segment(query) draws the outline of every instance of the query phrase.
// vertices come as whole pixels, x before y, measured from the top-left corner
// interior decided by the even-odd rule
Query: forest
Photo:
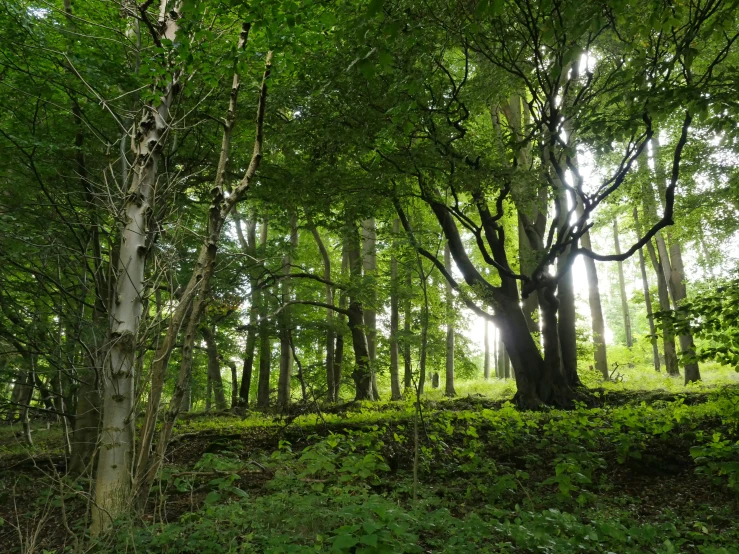
[[[75,553],[570,553],[739,554],[739,0],[0,0],[0,552],[27,554]]]

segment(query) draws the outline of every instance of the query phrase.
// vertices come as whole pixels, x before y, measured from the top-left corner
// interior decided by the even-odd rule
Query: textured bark
[[[399,360],[398,337],[399,328],[398,267],[398,263],[395,254],[395,250],[398,242],[394,239],[394,248],[390,263],[391,267],[390,313],[390,370],[391,392],[391,400],[398,400],[402,399],[402,394],[400,389],[399,372]],[[397,217],[393,222],[393,237],[398,237],[400,230],[400,223]]]
[[[179,88],[179,72],[175,71],[174,76],[156,105],[147,106],[137,126],[133,144],[133,178],[123,206],[124,222],[121,236],[116,280],[115,301],[110,307],[110,347],[103,373],[102,420],[92,519],[91,534],[97,535],[108,529],[114,520],[127,511],[131,498],[131,475],[134,446],[134,377],[138,332],[143,308],[144,272],[148,249],[147,241],[162,149],[171,116],[170,107]],[[174,40],[177,30],[176,22],[164,8],[160,26],[164,38]]]
[[[326,364],[327,398],[328,402],[336,402],[336,395],[337,385],[334,380],[335,346],[334,315],[333,310],[328,309],[326,319]],[[311,231],[322,258],[323,264],[323,278],[327,281],[331,281],[331,266],[330,257],[318,231],[315,226],[311,224]],[[334,300],[333,288],[328,282],[325,286],[325,301],[329,306],[333,306]]]
[[[651,297],[647,275],[643,249],[639,249],[638,253],[639,257],[639,263],[642,280],[646,309],[650,332],[650,341],[652,346],[653,356],[653,364],[656,372],[660,372],[660,361],[656,335],[656,331],[653,312]],[[634,220],[638,222],[638,212],[636,207],[633,208]]]
[[[454,313],[453,298],[451,285],[447,282],[446,285],[446,317],[447,321],[446,338],[445,363],[445,395],[451,397],[456,396],[454,384],[454,362],[455,332],[453,319]],[[447,270],[451,275],[452,271],[451,254],[447,243],[445,246],[444,263]]]
[[[379,392],[377,386],[376,363],[376,308],[377,296],[375,283],[376,277],[376,224],[374,218],[370,218],[362,222],[362,262],[365,279],[369,284],[368,306],[364,308],[364,317],[372,377],[373,400],[379,400]]]
[[[280,349],[277,404],[279,409],[286,410],[290,403],[292,374],[293,370],[293,359],[290,338],[292,324],[290,307],[286,307],[281,311],[278,323],[279,327]],[[298,231],[297,218],[294,212],[290,214],[290,246],[291,252],[284,256],[282,262],[282,270],[284,275],[291,274],[292,252],[296,251],[298,244]],[[290,301],[291,293],[290,279],[284,279],[281,284],[283,306]]]
[[[623,267],[623,262],[619,261],[618,260],[619,288],[625,332],[626,344],[630,349],[633,345],[632,329],[627,297]],[[619,233],[617,220],[613,219],[613,226],[615,252],[617,255],[621,254],[619,239]]]
[[[228,408],[226,401],[217,344],[215,339],[214,330],[203,324],[200,330],[206,345],[207,359],[208,359],[207,366],[208,375],[212,388],[217,410],[222,412]]]

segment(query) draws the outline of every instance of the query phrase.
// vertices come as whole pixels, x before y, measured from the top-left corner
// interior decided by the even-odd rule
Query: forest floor
[[[0,429],[0,552],[260,553],[317,552],[359,553],[582,552],[739,554],[739,390],[735,373],[717,372],[702,385],[689,388],[657,375],[662,386],[640,391],[628,378],[599,390],[602,407],[520,413],[505,401],[511,396],[510,384],[498,384],[497,395],[481,396],[477,382],[456,399],[427,398],[417,420],[412,400],[361,405],[352,403],[321,413],[282,417],[192,416],[181,421],[145,515],[119,524],[114,533],[95,545],[86,538],[88,483],[65,478],[60,429],[37,424],[34,451],[22,451],[7,426]]]

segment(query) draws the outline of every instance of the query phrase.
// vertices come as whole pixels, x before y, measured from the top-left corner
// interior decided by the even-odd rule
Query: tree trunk
[[[257,387],[257,407],[264,409],[268,408],[270,403],[270,380],[272,348],[269,323],[268,318],[269,299],[266,295],[262,295],[262,301],[259,307],[259,322],[258,327],[259,351],[259,371]],[[260,243],[265,249],[268,238],[269,226],[266,217],[262,223],[260,238]]]
[[[483,376],[485,380],[489,380],[490,376],[490,352],[489,329],[489,322],[486,318],[484,321],[484,353],[483,372]]]
[[[227,197],[224,192],[225,172],[229,154],[230,135],[239,81],[235,63],[233,85],[215,183],[211,190],[211,202],[208,213],[207,232],[184,296],[190,294],[194,296],[185,333],[183,337],[182,357],[175,387],[162,423],[155,458],[150,459],[151,441],[153,437],[163,376],[173,345],[166,341],[160,356],[158,351],[156,362],[162,365],[155,372],[152,368],[152,392],[149,397],[155,399],[154,406],[148,406],[139,458],[134,472],[136,480],[136,504],[140,511],[144,509],[152,483],[164,458],[176,419],[181,409],[183,399],[190,386],[194,342],[210,293],[210,282],[214,273],[217,251],[223,225],[230,214],[249,189],[261,162],[263,153],[263,125],[266,106],[267,84],[271,69],[272,51],[268,51],[265,60],[265,69],[262,80],[257,108],[257,118],[253,153],[249,164],[240,182],[231,189]],[[176,337],[186,309],[178,304],[167,331],[167,338]],[[243,24],[239,44],[245,43],[249,25]],[[159,389],[154,392],[154,381]],[[177,313],[181,319],[176,318]]]
[[[660,372],[660,361],[656,335],[656,330],[654,320],[651,297],[647,275],[643,249],[640,248],[638,252],[639,258],[639,263],[642,280],[646,309],[650,332],[650,341],[652,346],[653,358],[653,364],[656,372]],[[638,214],[636,206],[634,209],[634,220],[638,222]]]
[[[238,391],[238,398],[237,403],[239,407],[248,407],[254,364],[259,313],[262,300],[262,292],[258,287],[260,274],[258,270],[263,269],[257,261],[257,239],[256,235],[257,221],[256,214],[252,214],[247,224],[247,231],[245,236],[242,229],[240,212],[234,210],[234,217],[238,239],[244,253],[252,258],[251,266],[247,271],[247,280],[250,288],[251,298],[243,363],[241,382]]]
[[[557,267],[559,272],[564,272],[557,283],[557,328],[559,340],[562,369],[566,381],[570,387],[577,387],[582,385],[577,371],[577,351],[576,318],[573,272],[571,267],[565,267],[568,263],[567,256],[569,248],[557,258]],[[566,217],[569,213],[567,192],[557,178],[553,181],[560,185],[557,195],[557,215],[562,220],[558,227],[559,236],[566,235],[570,227]]]
[[[335,402],[340,402],[340,392],[344,363],[344,348],[345,344],[344,331],[344,325],[347,317],[341,313],[339,313],[337,325],[336,338],[336,345],[334,353],[334,372],[333,383],[334,385],[333,398]],[[342,264],[341,271],[342,279],[346,279],[349,272],[349,260],[347,250],[347,241],[345,237],[342,240]],[[346,291],[342,290],[339,297],[339,308],[343,309],[347,309],[347,296]]]
[[[362,262],[365,281],[369,289],[369,306],[364,309],[364,317],[372,377],[373,400],[379,400],[379,392],[377,386],[376,363],[376,305],[377,301],[376,282],[376,224],[374,218],[370,218],[362,222]]]
[[[453,318],[454,309],[453,302],[453,297],[451,285],[447,281],[446,286],[446,311],[447,327],[446,331],[445,372],[445,395],[451,397],[457,396],[454,385],[454,361],[455,333]],[[452,270],[451,256],[448,243],[445,244],[444,262],[446,270],[451,274]]]
[[[393,220],[393,252],[391,258],[391,279],[390,302],[390,370],[391,392],[391,400],[398,400],[402,399],[399,378],[399,358],[398,343],[399,321],[398,277],[398,264],[395,252],[397,248],[397,238],[400,232],[400,223],[398,217]]]
[[[348,323],[351,334],[355,357],[355,366],[352,376],[356,387],[355,400],[373,400],[371,361],[370,362],[369,346],[364,329],[366,320],[362,303],[356,296],[356,287],[360,284],[362,275],[362,257],[360,251],[360,242],[355,223],[347,224],[346,245],[348,264],[352,279],[352,288],[350,293],[348,311]]]
[[[214,330],[204,324],[201,328],[201,333],[205,341],[208,361],[207,367],[209,380],[211,384],[215,399],[216,407],[217,411],[225,411],[228,407],[226,402],[217,345],[214,334]]]
[[[290,335],[292,326],[291,311],[288,306],[281,311],[279,318],[280,356],[277,405],[279,409],[285,411],[290,404],[291,388],[291,382],[293,366],[292,350],[290,344]],[[283,274],[288,276],[291,272],[292,254],[297,250],[298,242],[298,230],[297,217],[294,212],[290,214],[290,252],[283,257],[282,266]],[[284,279],[281,285],[283,306],[290,301],[291,293],[290,279]]]
[[[675,240],[671,240],[670,248],[671,272],[671,277],[674,305],[679,306],[687,297],[687,289],[685,283],[685,279],[684,268],[680,244]],[[685,384],[692,382],[696,382],[701,380],[700,371],[697,361],[692,361],[695,356],[695,348],[692,334],[679,336],[679,338],[682,354],[692,360],[684,364]]]
[[[404,377],[403,381],[404,387],[404,393],[412,389],[412,371],[411,348],[411,330],[412,308],[412,271],[407,267],[406,272],[404,311],[404,335],[405,341],[403,345],[404,371]]]
[[[664,275],[662,266],[656,254],[653,244],[650,240],[647,244],[647,249],[654,269],[657,276],[659,302],[661,311],[669,311],[671,308],[670,304],[668,287]],[[668,325],[663,325],[663,344],[667,373],[672,376],[679,375],[678,364],[674,336]]]
[[[334,366],[335,362],[335,348],[334,343],[335,337],[334,324],[333,320],[334,316],[333,310],[328,308],[326,318],[326,364],[327,398],[328,402],[336,402],[336,396],[337,384],[334,382],[335,374]],[[315,226],[311,224],[311,231],[322,258],[323,262],[323,278],[327,281],[331,281],[331,266],[330,257],[326,248]],[[325,286],[325,302],[330,306],[334,306],[334,299],[333,288],[328,282]]]
[[[134,446],[134,374],[139,325],[141,319],[146,259],[149,247],[147,243],[163,143],[166,137],[174,96],[181,86],[179,82],[179,71],[175,71],[157,106],[147,106],[137,127],[133,147],[133,178],[123,205],[124,222],[121,234],[114,301],[110,307],[110,348],[107,354],[107,363],[103,372],[102,421],[92,517],[91,534],[95,536],[108,529],[112,522],[127,510],[131,499],[131,474]],[[163,37],[174,41],[177,30],[176,20],[165,8],[159,26]],[[173,12],[180,10],[178,5]]]
[[[625,330],[626,344],[630,349],[633,345],[633,341],[630,316],[629,312],[628,301],[625,284],[625,281],[622,261],[618,261],[619,287],[622,309]],[[613,220],[614,242],[616,255],[621,254],[619,239],[618,223],[616,219]]]
[[[602,308],[598,277],[595,260],[587,256],[582,256],[585,266],[588,285],[588,295],[591,318],[591,324],[593,336],[594,350],[594,358],[596,370],[600,372],[604,380],[608,380],[610,376],[607,359],[607,353],[605,341],[605,326]],[[581,238],[582,246],[587,249],[592,250],[591,242],[589,232],[585,232]],[[583,207],[579,206],[580,213]]]
[[[71,453],[69,465],[69,471],[73,476],[91,475],[98,438],[100,418],[100,398],[97,372],[96,367],[84,367],[78,371],[79,388],[77,394],[77,403],[75,411],[74,425],[71,440]]]

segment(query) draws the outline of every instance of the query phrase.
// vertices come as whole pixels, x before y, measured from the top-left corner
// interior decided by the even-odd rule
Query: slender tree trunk
[[[334,387],[333,398],[335,402],[340,402],[340,392],[344,363],[344,352],[345,346],[344,329],[344,325],[347,318],[344,314],[339,313],[338,318],[336,336],[336,345],[334,353],[334,374],[333,381]],[[347,241],[345,236],[342,240],[342,265],[341,270],[342,280],[347,278],[349,271],[349,260],[347,250]],[[348,298],[346,292],[342,290],[339,296],[339,308],[346,310],[347,308]]]
[[[588,283],[588,295],[591,318],[591,324],[593,335],[595,368],[602,374],[604,380],[608,380],[610,376],[607,359],[607,353],[605,341],[605,326],[602,308],[598,277],[595,260],[587,256],[582,256],[586,271],[586,275]],[[590,250],[592,247],[589,232],[585,232],[581,238],[581,242],[583,247]],[[582,206],[579,204],[579,211],[582,212]]]
[[[208,363],[207,367],[208,371],[209,380],[212,386],[215,399],[216,407],[217,411],[225,411],[227,408],[218,352],[217,345],[214,334],[214,330],[204,324],[200,330],[206,344]]]
[[[447,325],[446,334],[445,395],[451,397],[457,396],[454,385],[454,360],[455,332],[453,320],[453,315],[454,311],[452,290],[451,286],[447,281],[446,286],[446,312]],[[448,242],[445,246],[444,262],[447,270],[451,275],[452,271],[451,255]]]
[[[22,405],[20,409],[20,419],[22,427],[24,441],[28,447],[34,447],[33,443],[31,429],[29,414],[30,405],[33,399],[34,385],[36,371],[35,364],[35,357],[31,354],[29,369],[26,375],[27,378],[26,385],[22,399]]]
[[[404,393],[412,389],[411,341],[412,297],[412,271],[408,267],[405,274],[406,278],[405,287],[404,314],[404,333],[405,341],[403,347],[404,369],[404,377],[403,381],[404,389]]]
[[[251,301],[250,305],[241,381],[238,391],[238,407],[248,407],[254,364],[259,314],[262,297],[262,292],[258,287],[260,274],[259,273],[260,266],[257,262],[257,239],[256,235],[257,221],[256,214],[252,214],[247,223],[247,230],[245,235],[242,228],[242,220],[238,211],[234,209],[234,217],[238,239],[245,254],[251,257],[250,267],[247,271],[247,279],[251,293]]]
[[[623,267],[623,262],[618,261],[619,285],[619,289],[622,307],[626,340],[627,347],[631,348],[633,345],[632,331],[625,282]],[[616,255],[621,253],[619,239],[618,223],[616,219],[613,220],[614,243]]]
[[[290,403],[291,389],[291,382],[293,366],[292,350],[290,344],[290,335],[292,323],[290,307],[283,309],[279,317],[280,357],[277,404],[280,410],[286,411]],[[290,215],[290,244],[291,252],[283,257],[282,271],[285,276],[291,274],[292,254],[297,250],[298,242],[298,230],[297,217],[293,211]],[[282,300],[283,306],[290,301],[291,293],[290,279],[284,279],[281,284],[282,290]]]
[[[654,269],[657,276],[658,288],[658,296],[661,311],[667,311],[671,309],[667,283],[663,272],[663,268],[656,254],[653,244],[650,240],[647,244],[647,249]],[[663,344],[666,368],[669,375],[674,376],[679,375],[677,356],[674,337],[669,327],[665,325],[662,329],[663,333]]]
[[[362,273],[362,257],[360,251],[360,242],[355,223],[349,223],[347,227],[346,244],[348,264],[352,279],[352,291],[349,298],[348,313],[348,323],[351,334],[355,357],[355,367],[352,375],[355,385],[355,400],[373,400],[371,363],[368,343],[364,329],[366,320],[362,303],[356,296],[356,288],[361,281]]]
[[[390,369],[391,391],[391,400],[398,400],[402,399],[402,394],[400,389],[399,372],[399,358],[398,343],[399,321],[398,277],[398,264],[395,252],[397,248],[397,238],[400,232],[400,223],[398,217],[393,220],[393,252],[391,258],[391,279],[390,302]]]
[[[673,240],[670,246],[670,257],[672,269],[671,274],[672,287],[674,304],[678,307],[687,297],[687,289],[685,283],[685,275],[680,244]],[[701,380],[700,371],[697,361],[692,361],[695,356],[695,347],[692,334],[682,335],[679,338],[682,353],[691,360],[684,364],[685,384],[692,382],[696,382]]]
[[[335,402],[337,386],[334,381],[335,373],[334,369],[335,357],[335,337],[334,324],[333,320],[334,316],[333,310],[328,309],[326,319],[326,364],[327,398],[328,402]],[[330,257],[318,231],[312,223],[310,223],[311,231],[322,258],[324,267],[323,276],[326,281],[331,281],[331,266]],[[325,284],[325,302],[332,307],[334,304],[334,297],[332,285]]]
[[[376,305],[377,301],[376,282],[376,224],[374,218],[370,218],[362,222],[362,260],[364,273],[369,289],[369,306],[364,309],[365,324],[372,377],[373,400],[379,400],[379,392],[377,386],[376,363]]]
[[[665,276],[672,299],[675,308],[687,297],[687,290],[685,284],[685,276],[680,243],[671,236],[668,231],[668,239],[670,244],[669,253],[662,234],[658,233],[656,237]],[[653,152],[658,195],[664,207],[667,180],[664,166],[662,162],[660,145],[657,135],[651,140]],[[695,349],[692,334],[679,337],[682,354],[691,359],[695,356]],[[695,360],[685,364],[685,383],[699,381],[701,378],[698,364]]]
[[[134,445],[134,374],[139,325],[141,319],[146,259],[149,246],[147,242],[160,160],[171,113],[170,108],[176,92],[180,87],[178,69],[160,99],[159,105],[146,107],[136,130],[134,145],[133,177],[122,211],[125,215],[121,237],[116,280],[115,302],[110,306],[110,347],[103,375],[102,422],[95,488],[95,501],[92,507],[92,520],[91,533],[95,536],[108,529],[112,522],[128,509],[131,498],[131,474]],[[176,18],[170,17],[170,12],[163,9],[163,19],[159,22],[163,37],[174,41],[177,30]],[[173,9],[178,12],[179,5]]]
[[[582,385],[577,370],[577,348],[575,300],[573,274],[572,268],[566,268],[568,250],[557,258],[558,271],[565,271],[563,276],[559,279],[557,287],[557,329],[559,338],[562,369],[566,381],[570,387],[577,387]],[[558,232],[561,237],[569,231],[570,225],[566,218],[568,211],[568,199],[566,190],[560,185],[557,201],[557,215],[563,220],[558,227]]]
[[[270,403],[270,379],[272,347],[268,317],[269,300],[267,296],[263,295],[259,310],[258,338],[259,340],[259,371],[257,387],[257,407],[264,409],[268,408]],[[260,237],[260,243],[264,251],[266,247],[269,229],[268,220],[265,218],[262,223]]]
[[[650,341],[652,346],[653,356],[653,364],[656,372],[660,372],[660,361],[652,305],[651,297],[647,275],[643,249],[639,249],[638,253],[639,257],[639,262],[645,300],[645,304],[650,332]],[[634,206],[634,220],[638,222],[638,215],[637,208]]]
[[[483,371],[483,375],[485,380],[489,380],[490,376],[490,353],[489,326],[489,322],[487,318],[484,321],[484,354]]]

